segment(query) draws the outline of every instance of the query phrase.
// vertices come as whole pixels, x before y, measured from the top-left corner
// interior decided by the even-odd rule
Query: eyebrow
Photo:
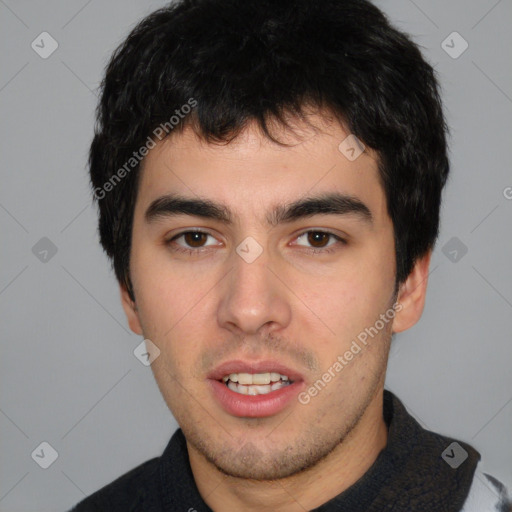
[[[272,226],[285,223],[289,223],[300,219],[320,215],[337,215],[341,216],[352,215],[369,224],[373,224],[373,217],[369,208],[360,200],[356,197],[339,193],[327,193],[311,197],[303,198],[288,204],[276,206],[266,217],[267,223]],[[158,219],[181,215],[188,215],[218,221],[230,225],[234,223],[234,216],[227,206],[208,199],[198,198],[191,198],[174,194],[169,194],[160,197],[151,202],[145,213],[145,222],[150,223]]]

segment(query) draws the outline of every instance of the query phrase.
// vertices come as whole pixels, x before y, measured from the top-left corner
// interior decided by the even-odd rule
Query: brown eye
[[[187,254],[189,256],[198,255],[196,256],[202,255],[211,250],[215,246],[220,246],[223,244],[216,243],[215,237],[205,231],[183,231],[164,243],[174,252]]]
[[[321,254],[333,252],[340,248],[341,245],[345,245],[346,241],[338,235],[327,231],[317,230],[310,230],[303,233],[297,237],[296,245],[309,249],[314,254]]]
[[[319,248],[325,247],[329,240],[332,235],[329,233],[312,231],[307,233],[308,237],[307,238],[309,243],[314,247]]]
[[[190,247],[198,248],[203,246],[207,239],[208,235],[207,233],[199,232],[187,232],[182,234],[184,240],[186,244]]]

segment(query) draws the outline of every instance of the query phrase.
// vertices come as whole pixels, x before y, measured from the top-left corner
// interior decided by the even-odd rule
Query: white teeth
[[[222,381],[227,384],[227,387],[231,390],[240,394],[247,395],[260,395],[269,393],[291,384],[289,380],[288,376],[280,374],[276,372],[256,373],[254,374],[241,372],[243,373],[233,373],[222,377]]]
[[[237,384],[237,389],[236,391],[241,394],[245,395],[249,394],[249,386],[248,386]]]
[[[270,392],[271,390],[271,386],[269,385],[251,385],[253,386],[248,386],[248,394],[251,395],[255,395],[266,394]]]
[[[271,380],[271,378],[270,373],[257,373],[259,374],[254,374],[252,377],[252,383],[258,385],[265,385],[270,384]]]
[[[267,394],[287,385],[289,385],[282,382],[277,382],[270,385],[242,385],[238,384],[236,390],[238,393],[250,395],[258,395]]]
[[[227,384],[229,389],[240,394],[247,395],[256,395],[267,394],[278,389],[285,386],[290,385],[290,381],[281,381],[275,382],[271,384],[265,385],[246,385],[238,383],[232,382],[230,379]]]
[[[253,375],[248,373],[239,373],[235,375],[238,377],[237,383],[244,384],[248,385],[253,384]]]
[[[221,379],[225,382],[229,381],[246,385],[267,385],[281,380],[284,381],[288,381],[289,380],[288,376],[280,374],[276,372],[268,372],[264,373],[233,373],[225,376]]]

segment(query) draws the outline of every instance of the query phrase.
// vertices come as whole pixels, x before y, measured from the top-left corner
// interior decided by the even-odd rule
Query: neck
[[[375,461],[381,450],[385,448],[387,441],[387,427],[384,421],[382,407],[384,390],[380,388],[358,423],[341,443],[326,457],[314,466],[302,472],[280,480],[262,481],[243,479],[226,475],[209,462],[187,442],[190,462],[195,481],[202,498],[212,510],[226,512],[245,510],[252,512],[271,510],[279,510],[283,512],[296,512],[316,508],[343,492],[363,476]]]

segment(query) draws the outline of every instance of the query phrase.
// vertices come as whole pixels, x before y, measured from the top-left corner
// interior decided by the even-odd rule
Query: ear
[[[401,332],[408,329],[417,323],[420,318],[424,308],[427,286],[429,271],[429,267],[432,251],[429,252],[416,261],[411,272],[405,281],[400,286],[397,301],[396,313],[393,324],[393,332]]]
[[[121,300],[124,311],[127,318],[128,322],[130,328],[135,334],[142,335],[142,329],[138,314],[136,303],[131,299],[125,285],[119,284],[120,288]]]

